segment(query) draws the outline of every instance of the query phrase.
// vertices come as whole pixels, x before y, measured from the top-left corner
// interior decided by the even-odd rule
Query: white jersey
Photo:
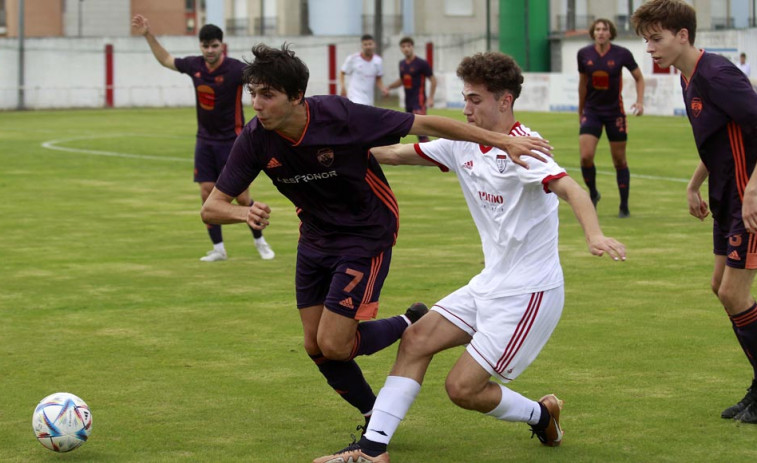
[[[433,141],[415,145],[418,154],[438,164],[443,171],[453,170],[458,178],[465,198],[481,238],[485,262],[485,268],[468,282],[470,289],[476,297],[491,298],[537,292],[554,288],[563,285],[563,276],[558,253],[558,197],[548,190],[548,182],[568,174],[549,157],[545,163],[530,157],[521,157],[530,167],[526,169],[512,162],[505,151],[468,142],[438,139]],[[509,134],[536,136],[540,135],[516,122]]]
[[[344,63],[341,69],[346,75],[350,76],[349,84],[347,86],[347,98],[355,103],[370,105],[374,105],[374,92],[376,84],[376,79],[383,76],[383,71],[382,58],[375,53],[370,60],[366,59],[361,53],[356,53],[349,56]]]

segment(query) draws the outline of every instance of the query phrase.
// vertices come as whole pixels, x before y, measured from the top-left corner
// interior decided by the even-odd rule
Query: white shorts
[[[447,296],[435,304],[432,309],[472,337],[467,349],[468,353],[490,374],[504,382],[511,381],[521,374],[535,359],[550,337],[560,318],[564,303],[564,288],[562,285],[556,288],[540,292],[489,299],[478,298],[471,293],[468,286],[463,287]]]

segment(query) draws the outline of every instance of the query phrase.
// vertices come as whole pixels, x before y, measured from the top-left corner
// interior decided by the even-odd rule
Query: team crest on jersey
[[[216,83],[223,83],[224,79],[224,76],[216,76],[214,79]]]
[[[499,173],[503,173],[505,170],[507,161],[507,157],[506,155],[498,154],[496,157],[496,162]]]
[[[326,167],[330,167],[332,165],[334,158],[334,151],[330,148],[322,148],[317,151],[317,159],[319,163]]]
[[[608,60],[607,63],[608,67],[612,68],[613,67],[615,66],[615,61],[613,60]]]
[[[195,73],[194,76],[194,77],[199,79],[201,77],[201,73],[199,71]]]
[[[691,108],[692,114],[696,119],[700,115],[703,108],[703,104],[701,99],[698,97],[696,97],[691,100]]]

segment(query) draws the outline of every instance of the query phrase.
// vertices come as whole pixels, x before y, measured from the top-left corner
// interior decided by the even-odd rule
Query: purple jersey
[[[225,194],[234,197],[246,189],[262,170],[269,176],[277,189],[295,205],[301,222],[300,243],[320,252],[349,256],[372,256],[395,243],[398,227],[398,208],[396,200],[376,159],[368,151],[372,147],[397,143],[412,127],[415,115],[353,103],[340,96],[317,96],[304,99],[308,122],[300,140],[292,140],[275,131],[265,130],[256,117],[247,124],[236,141],[225,168],[215,186]]]
[[[245,64],[238,60],[224,56],[223,62],[214,71],[209,71],[202,56],[191,56],[183,58],[175,58],[174,64],[179,72],[189,75],[192,79],[196,94],[196,107],[198,128],[197,137],[203,139],[212,141],[233,140],[240,133],[244,123],[242,96],[243,91],[242,72]]]
[[[741,208],[744,190],[757,161],[757,96],[746,76],[727,59],[717,54],[702,52],[690,80],[681,77],[684,101],[700,157],[709,172],[709,204],[715,218],[722,227],[730,227],[735,219],[741,222]]]
[[[579,73],[586,74],[588,78],[584,110],[604,115],[610,115],[625,114],[622,99],[622,68],[625,67],[632,72],[637,69],[638,65],[629,50],[623,47],[611,44],[609,48],[604,54],[600,54],[593,44],[580,49],[577,55]]]
[[[416,56],[409,63],[405,58],[399,62],[399,71],[404,89],[405,95],[405,106],[407,111],[419,110],[426,108],[426,98],[425,87],[426,79],[433,76],[433,72],[427,61]]]

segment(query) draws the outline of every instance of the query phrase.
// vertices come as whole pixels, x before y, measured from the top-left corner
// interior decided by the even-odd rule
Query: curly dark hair
[[[693,45],[695,40],[697,24],[696,11],[692,6],[681,0],[651,0],[641,5],[634,13],[631,18],[631,23],[634,28],[637,35],[643,35],[658,26],[664,30],[669,30],[675,34],[685,28],[688,32],[689,43]]]
[[[511,56],[498,52],[485,52],[466,57],[462,60],[457,69],[456,75],[465,82],[473,84],[481,84],[499,100],[506,90],[511,93],[514,101],[519,97],[524,79],[520,67]]]
[[[256,45],[252,49],[254,60],[246,65],[243,71],[243,81],[247,84],[264,84],[273,89],[283,92],[292,100],[304,96],[309,79],[309,70],[302,60],[290,49],[287,43],[282,44],[280,50],[261,43]]]
[[[598,23],[603,23],[609,29],[610,33],[610,40],[614,40],[617,35],[617,28],[611,20],[603,18],[599,18],[594,21],[589,28],[589,34],[592,40],[595,40],[594,34],[594,30]]]

